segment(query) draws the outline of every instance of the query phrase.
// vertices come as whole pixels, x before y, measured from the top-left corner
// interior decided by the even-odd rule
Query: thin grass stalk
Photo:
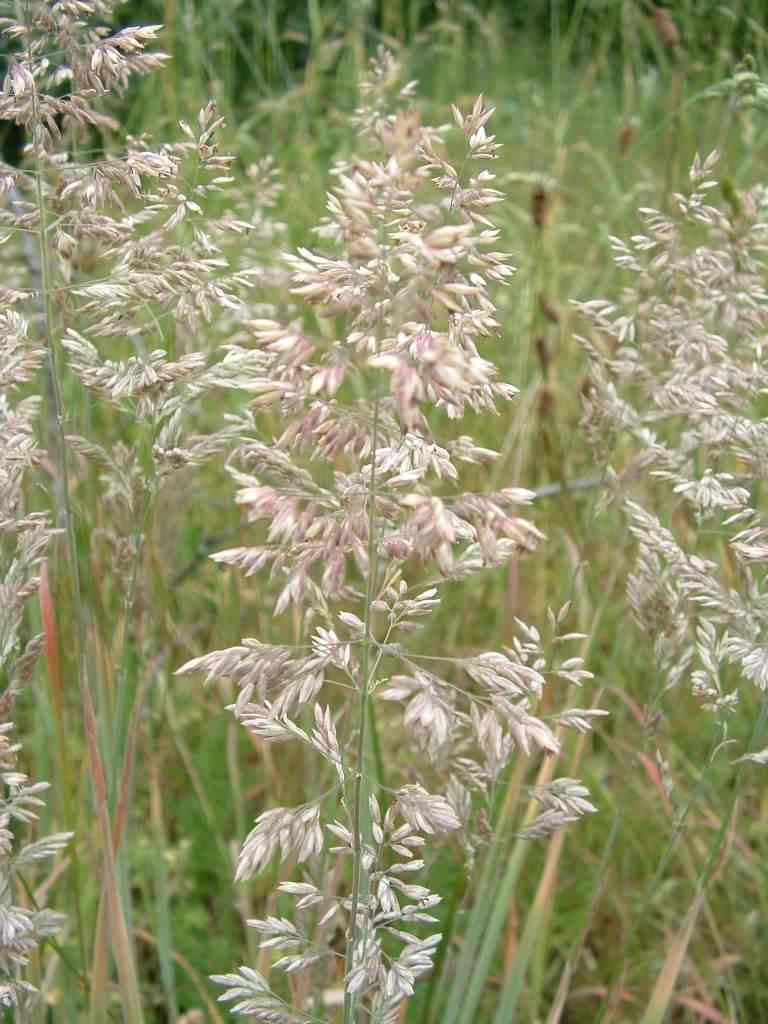
[[[354,837],[350,935],[345,953],[345,975],[349,976],[353,967],[355,947],[366,935],[361,935],[358,919],[358,909],[362,900],[367,899],[369,888],[369,872],[364,863],[364,847],[371,830],[369,803],[370,786],[366,779],[367,767],[366,755],[370,748],[369,735],[370,716],[369,709],[370,688],[373,682],[371,670],[371,649],[373,641],[371,625],[377,570],[376,520],[377,480],[375,458],[371,458],[368,533],[368,574],[363,621],[364,625],[360,659],[360,686],[358,698],[358,731],[356,757],[356,769],[352,813]],[[375,454],[378,447],[380,400],[379,376],[377,372],[374,379],[372,405],[371,451]],[[356,996],[345,988],[343,1024],[353,1024],[356,1019]]]
[[[55,456],[59,480],[53,482],[57,501],[56,518],[64,523],[72,595],[76,624],[77,660],[78,678],[81,694],[87,689],[90,694],[85,652],[86,648],[84,614],[74,518],[70,500],[67,452],[63,424],[63,404],[58,366],[59,362],[51,297],[52,292],[50,260],[47,236],[47,210],[42,180],[42,167],[39,138],[32,137],[36,202],[39,220],[39,262],[42,297],[48,390],[53,406],[52,426],[55,431]],[[86,962],[85,930],[79,858],[75,841],[70,847],[72,870],[70,875],[81,967],[85,971]],[[40,124],[39,101],[36,84],[33,80],[31,88],[33,115],[33,133],[37,133]],[[74,808],[71,802],[70,787],[65,784],[63,798],[65,812],[70,816],[67,824],[74,823]],[[61,756],[68,765],[68,741],[60,738]],[[28,30],[26,55],[28,63],[32,66],[31,36]],[[31,29],[29,3],[25,7],[27,29]],[[63,721],[59,721],[59,728],[63,728]]]

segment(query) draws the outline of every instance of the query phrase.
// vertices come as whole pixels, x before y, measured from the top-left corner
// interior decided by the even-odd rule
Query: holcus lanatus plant
[[[210,102],[192,123],[181,122],[181,140],[157,144],[144,135],[127,140],[124,151],[112,150],[111,137],[122,125],[104,110],[134,77],[159,70],[167,57],[151,50],[160,26],[107,28],[115,6],[110,0],[26,0],[0,21],[7,48],[7,69],[0,98],[0,120],[20,125],[26,138],[21,167],[0,164],[0,224],[7,253],[14,249],[0,294],[0,402],[14,385],[31,380],[46,400],[2,407],[2,469],[11,497],[3,496],[2,528],[11,536],[0,654],[11,663],[19,653],[18,623],[24,598],[35,590],[30,578],[49,536],[47,520],[28,515],[18,476],[26,462],[46,465],[35,496],[47,495],[67,556],[51,560],[49,602],[58,610],[47,626],[51,652],[71,626],[71,641],[62,657],[63,677],[50,680],[61,691],[54,712],[62,813],[70,825],[88,805],[99,826],[79,832],[71,848],[70,896],[76,933],[65,960],[79,969],[79,982],[64,997],[72,1008],[81,992],[95,1020],[104,1009],[113,956],[125,1017],[140,1024],[148,994],[140,992],[130,919],[131,887],[118,884],[123,871],[126,795],[131,791],[139,722],[147,723],[146,661],[168,658],[160,620],[151,612],[151,581],[143,570],[156,507],[177,476],[229,447],[229,432],[198,432],[200,398],[235,387],[244,362],[251,375],[261,355],[239,348],[230,319],[249,315],[239,295],[276,274],[260,260],[262,244],[281,232],[267,214],[278,192],[270,160],[250,170],[259,187],[258,201],[228,193],[229,209],[219,217],[210,208],[233,182],[229,172],[234,158],[217,152],[221,118]],[[4,934],[16,959],[8,959],[8,971],[21,964],[43,914],[22,916],[13,906]],[[17,750],[11,744],[1,757],[11,785],[6,817],[31,816],[25,780],[11,770]],[[99,891],[94,937],[87,933],[84,892],[86,873],[77,866],[87,865]],[[1,893],[10,906],[14,865],[8,839],[8,878]],[[16,687],[12,671],[3,709],[9,713]],[[88,768],[79,785],[74,765],[82,761],[84,747]],[[44,437],[47,452],[34,454],[34,430]],[[232,238],[239,244],[230,258],[221,251]],[[85,947],[92,942],[99,955],[90,963]],[[216,329],[225,330],[230,346],[222,346]],[[27,322],[14,310],[28,308]]]
[[[0,694],[0,1007],[13,1008],[15,1019],[25,1020],[38,995],[25,970],[40,942],[62,930],[64,915],[37,905],[39,897],[28,876],[37,862],[53,857],[67,845],[72,834],[61,832],[33,840],[27,832],[44,803],[39,795],[49,787],[45,782],[33,783],[22,770],[21,743],[14,738],[14,711],[18,694],[31,679],[44,637],[40,635],[24,638],[24,611],[36,595],[52,532],[47,515],[30,511],[25,504],[24,483],[43,456],[33,435],[40,404],[35,397],[12,401],[12,397],[36,372],[45,354],[29,337],[27,322],[12,310],[0,312],[0,679],[3,685]]]
[[[727,179],[715,201],[717,151],[703,161],[697,157],[690,171],[690,191],[675,196],[677,210],[669,215],[647,208],[640,211],[645,229],[627,241],[613,239],[616,264],[631,277],[618,302],[598,300],[575,304],[594,326],[593,337],[580,339],[591,360],[584,419],[587,434],[608,458],[608,495],[623,503],[637,547],[636,564],[628,582],[628,603],[637,622],[654,640],[655,655],[664,691],[686,681],[705,710],[716,715],[725,740],[730,717],[740,701],[739,676],[768,691],[768,660],[764,644],[766,600],[760,574],[768,556],[766,525],[754,491],[767,472],[768,438],[761,410],[768,381],[762,358],[768,315],[765,270],[767,193],[760,184],[739,195]],[[632,490],[642,472],[663,483],[655,501]],[[614,446],[628,458],[625,468],[618,465]],[[722,559],[714,557],[713,536],[721,546]]]
[[[532,492],[512,487],[489,493],[461,492],[460,467],[489,463],[497,454],[450,428],[466,414],[490,415],[516,395],[480,350],[499,328],[491,290],[506,284],[514,273],[489,214],[502,198],[489,168],[500,146],[486,129],[492,112],[480,97],[468,113],[453,111],[464,151],[457,163],[448,158],[449,127],[427,128],[410,102],[416,85],[408,83],[389,104],[399,68],[383,51],[373,60],[354,122],[367,153],[336,163],[325,218],[316,231],[329,255],[305,247],[288,257],[295,297],[306,307],[290,324],[264,317],[251,322],[252,344],[266,359],[247,388],[255,397],[233,426],[241,437],[229,466],[245,516],[265,536],[213,557],[249,576],[265,571],[276,586],[275,615],[294,608],[298,643],[268,643],[257,638],[193,659],[178,671],[236,683],[235,717],[259,741],[302,743],[318,761],[316,790],[297,806],[272,806],[260,813],[240,852],[236,877],[246,881],[277,858],[295,867],[277,887],[277,913],[248,921],[264,948],[282,951],[272,968],[305,978],[289,996],[250,966],[216,977],[236,1012],[263,1021],[316,1021],[341,976],[345,1024],[364,1019],[396,1021],[419,976],[429,970],[440,938],[432,911],[441,898],[419,879],[442,837],[459,836],[471,857],[489,826],[489,793],[513,757],[557,754],[556,725],[586,731],[595,712],[576,708],[546,721],[535,713],[546,683],[555,677],[570,685],[590,677],[578,656],[554,662],[542,655],[538,631],[520,624],[520,637],[508,650],[448,659],[439,647],[409,645],[439,608],[441,588],[532,551],[543,536],[517,509],[532,502]],[[524,835],[544,838],[595,808],[576,780],[558,779],[532,793],[542,809]],[[568,608],[550,617],[556,644],[581,636],[563,632]]]

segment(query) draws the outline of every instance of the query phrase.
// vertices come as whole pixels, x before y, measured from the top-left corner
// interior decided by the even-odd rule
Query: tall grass
[[[109,4],[98,3],[91,21],[61,5],[19,4],[2,115],[25,123],[29,145],[21,169],[6,167],[2,363],[3,410],[21,445],[4,451],[3,721],[13,720],[24,746],[2,755],[8,809],[22,794],[16,771],[53,782],[39,824],[54,860],[33,864],[8,851],[3,916],[28,937],[18,955],[3,948],[3,998],[16,1020],[223,1020],[209,976],[248,965],[228,986],[292,1019],[483,1020],[762,1020],[768,998],[760,957],[765,889],[758,853],[764,829],[762,660],[762,195],[758,160],[764,138],[763,33],[754,3],[703,12],[694,2],[668,8],[674,28],[649,4],[549,4],[511,16],[495,6],[391,4],[379,16],[360,5],[196,5],[177,2],[151,13],[172,60],[153,58],[154,31],[104,40],[87,27],[109,23]],[[415,239],[428,239],[440,220],[460,228],[469,168],[460,131],[433,136],[453,101],[466,118],[480,90],[496,109],[488,128],[504,146],[489,165],[507,198],[486,208],[517,271],[508,286],[489,289],[499,323],[480,351],[521,392],[494,417],[468,407],[460,424],[389,397],[397,339],[425,320],[424,297],[441,289]],[[411,656],[423,676],[388,667],[378,631],[394,546],[381,553],[399,491],[417,494],[424,481],[395,484],[365,453],[398,442],[400,417],[455,455],[465,433],[499,458],[463,465],[466,492],[532,491],[527,516],[547,537],[533,552],[458,580],[438,549],[442,597],[417,634]],[[413,680],[442,676],[460,698],[477,693],[460,673],[479,651],[501,650],[550,679],[538,708],[561,752],[540,762],[515,756],[481,798],[476,773],[469,804],[449,778],[436,709],[411,707],[401,727],[392,698],[414,701]],[[361,478],[361,538],[339,596],[346,621],[331,618],[326,564],[307,577],[315,618],[301,601],[273,617],[281,573],[236,574],[208,557],[264,544],[252,493],[257,463],[288,502],[313,487],[315,530],[341,473]],[[447,825],[471,806],[470,825],[439,845],[428,833],[421,897],[436,920],[409,951],[415,989],[386,987],[392,937],[376,946],[369,898],[401,877],[366,855],[388,811],[418,778]],[[300,710],[290,722],[243,696],[238,670],[205,690],[175,670],[211,650],[236,652],[246,636],[289,658],[317,658],[318,629],[334,629],[360,663],[332,665],[321,717]],[[353,864],[326,850],[306,877],[264,855],[259,877],[233,885],[233,874],[254,851],[245,836],[278,808],[307,807],[320,798]],[[341,260],[370,302],[363,221],[389,284],[408,266],[414,281],[370,329],[373,352],[357,352],[335,397],[327,392],[359,308],[333,286],[319,316],[316,274],[337,272],[297,248]],[[391,114],[382,91],[367,126],[354,120],[368,59],[381,41],[396,49],[403,79],[419,78],[418,113]],[[583,779],[599,812],[540,844],[521,837],[558,776]],[[565,630],[596,680],[577,695],[581,708],[610,710],[591,735],[566,735],[556,725],[573,702],[551,684]],[[290,440],[306,391],[337,405],[328,422],[358,433],[344,453]],[[295,899],[308,927],[333,909],[268,1000],[271,944],[289,939]],[[414,175],[428,141],[435,167],[424,179],[379,181],[373,168],[391,159]],[[426,560],[434,523],[414,518],[400,535]],[[647,268],[640,242],[611,243],[644,232],[670,260]],[[679,198],[710,178],[721,183],[686,207],[694,222],[678,223]],[[691,185],[689,167],[717,147],[721,158]],[[697,284],[695,260],[706,250],[720,268]],[[37,839],[27,823],[7,825],[9,845]],[[413,757],[404,739],[418,730],[430,769]],[[269,526],[290,555],[286,509]],[[67,915],[63,922],[34,916],[46,904]],[[453,267],[481,251],[462,249],[458,232]],[[448,181],[442,206],[427,177]],[[466,734],[458,759],[480,758]],[[428,580],[411,555],[402,570]],[[287,730],[297,742],[275,744],[275,730]]]

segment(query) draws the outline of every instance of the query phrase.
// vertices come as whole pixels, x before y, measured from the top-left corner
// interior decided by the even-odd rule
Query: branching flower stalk
[[[717,202],[716,151],[703,161],[697,157],[690,171],[690,192],[675,196],[676,212],[668,215],[652,209],[640,210],[645,228],[628,242],[614,238],[615,263],[632,278],[617,302],[598,300],[576,304],[592,325],[592,336],[580,339],[590,359],[591,376],[584,417],[587,434],[597,446],[627,452],[627,467],[616,466],[607,473],[607,499],[621,502],[638,547],[636,566],[628,582],[628,600],[635,620],[654,641],[654,652],[664,692],[687,681],[704,710],[715,716],[725,744],[729,720],[741,700],[740,678],[768,691],[765,621],[768,604],[764,583],[768,529],[754,494],[768,475],[768,435],[761,407],[768,384],[764,353],[768,316],[768,294],[765,287],[765,255],[768,236],[768,198],[763,184],[737,194],[730,182]],[[663,502],[653,503],[638,486],[645,474],[662,483]]]
[[[338,162],[318,238],[336,252],[329,257],[305,248],[287,257],[297,298],[314,309],[288,323],[262,316],[250,322],[250,345],[264,360],[246,388],[254,397],[244,414],[229,421],[239,440],[229,465],[248,522],[265,524],[264,539],[213,556],[249,576],[269,567],[277,617],[291,607],[301,613],[309,644],[269,644],[250,638],[231,648],[193,658],[178,670],[238,685],[232,712],[254,738],[268,742],[298,741],[320,757],[319,796],[293,807],[271,807],[260,813],[240,852],[235,878],[245,881],[278,857],[302,867],[301,881],[281,881],[275,899],[296,904],[293,918],[272,915],[247,921],[268,948],[286,951],[273,966],[287,973],[310,971],[315,988],[330,1005],[339,960],[343,962],[344,1022],[395,1022],[419,977],[429,971],[441,935],[420,929],[434,924],[439,895],[406,879],[423,871],[440,835],[455,835],[472,861],[488,835],[493,789],[514,755],[555,754],[561,749],[552,727],[534,712],[547,682],[577,685],[589,677],[580,658],[561,658],[561,645],[582,635],[564,632],[568,608],[551,615],[553,663],[543,656],[538,631],[520,624],[521,635],[509,649],[454,659],[407,649],[405,642],[438,607],[440,586],[518,558],[542,540],[537,528],[514,513],[534,495],[516,487],[481,494],[456,492],[460,465],[491,463],[498,455],[448,428],[467,413],[489,415],[517,393],[480,354],[479,344],[499,328],[489,290],[513,274],[488,210],[502,199],[488,168],[499,146],[485,128],[492,113],[480,97],[468,114],[453,110],[467,160],[460,174],[447,157],[450,127],[426,128],[412,102],[414,82],[390,100],[399,72],[392,57],[381,51],[363,85],[354,127],[371,154]],[[317,1021],[309,1007],[292,1002],[250,966],[216,977],[235,1013],[271,1022]],[[524,833],[526,838],[544,838],[594,809],[584,788],[575,780],[557,780],[534,793],[543,811]],[[366,756],[371,706],[387,772],[386,786],[375,782]],[[552,724],[587,731],[595,713],[572,707]],[[351,863],[350,872],[322,870],[329,855]],[[334,950],[336,929],[346,936],[343,956]],[[442,446],[432,434],[439,424],[450,437]],[[263,438],[270,422],[281,430],[268,444]]]
[[[12,404],[11,393],[34,377],[44,359],[44,351],[29,340],[27,323],[12,310],[0,311],[0,582],[0,680],[4,681],[0,702],[0,1007],[11,1008],[16,1021],[28,1021],[38,995],[25,973],[32,954],[47,937],[57,935],[64,923],[63,915],[36,906],[30,873],[38,862],[57,856],[68,844],[72,833],[59,833],[33,840],[23,833],[36,821],[47,782],[33,783],[20,770],[21,744],[13,740],[13,714],[17,697],[31,677],[42,645],[41,635],[23,641],[24,607],[39,589],[39,574],[53,532],[46,516],[25,510],[23,479],[32,472],[42,456],[33,437],[40,403],[32,397]],[[32,894],[32,899],[18,900],[22,887]]]
[[[78,640],[76,644],[77,672],[84,708],[95,700],[88,679],[88,660],[86,654],[86,626],[71,494],[68,452],[65,436],[58,326],[53,314],[52,299],[54,292],[51,265],[46,177],[55,160],[52,149],[65,138],[70,138],[87,123],[98,123],[78,94],[78,70],[84,67],[83,43],[92,47],[85,60],[96,54],[103,42],[94,36],[83,39],[78,16],[90,12],[84,7],[76,13],[65,5],[45,5],[26,3],[23,8],[24,22],[3,19],[4,33],[23,44],[20,53],[11,63],[5,83],[2,114],[23,124],[29,133],[32,170],[28,175],[7,174],[4,184],[17,194],[17,183],[32,181],[34,196],[33,212],[19,226],[21,230],[32,229],[36,221],[39,247],[43,318],[42,331],[46,346],[53,447],[57,466],[54,488],[57,496],[57,512],[66,534],[70,577]],[[69,96],[60,97],[56,76],[63,71],[74,81]],[[141,32],[134,37],[134,48],[143,49],[142,37]],[[48,60],[49,50],[56,52],[56,62],[51,66]],[[78,933],[82,944],[84,930],[79,926]],[[61,67],[69,57],[70,68]],[[79,84],[83,88],[82,73]]]
[[[129,789],[128,732],[144,688],[128,681],[128,652],[143,650],[141,638],[153,624],[142,567],[144,546],[160,487],[231,446],[230,433],[194,435],[195,407],[202,396],[240,388],[245,368],[249,382],[262,357],[240,347],[231,322],[273,309],[241,299],[258,283],[279,281],[282,275],[266,266],[260,252],[281,230],[268,216],[278,189],[268,160],[249,172],[261,189],[259,200],[246,203],[234,193],[224,216],[211,216],[209,203],[230,185],[230,158],[217,153],[216,135],[222,123],[212,103],[201,111],[196,125],[181,124],[182,141],[154,147],[148,138],[129,139],[126,153],[83,162],[79,157],[120,125],[99,109],[134,76],[162,68],[166,56],[146,49],[157,39],[159,26],[106,29],[114,5],[108,0],[69,4],[25,0],[19,17],[0,20],[11,51],[0,104],[0,116],[27,129],[29,170],[0,166],[0,191],[13,200],[0,214],[0,223],[14,234],[33,233],[40,239],[42,334],[48,354],[58,517],[65,528],[78,643],[76,657],[82,719],[99,813],[105,882],[101,896],[111,900],[111,933],[127,1017],[138,1022],[142,1016],[141,998],[116,876],[121,871],[120,831],[110,819],[119,787]],[[86,640],[99,627],[81,583],[78,538],[85,534],[88,555],[96,558],[99,543],[109,546],[116,619],[122,616],[123,629],[101,637],[105,652],[120,643],[111,656],[117,679],[117,715],[112,716],[112,693],[101,674],[100,690],[89,686]],[[85,516],[76,534],[75,514],[90,466],[98,472],[101,508],[107,510],[107,525],[99,531]],[[114,438],[88,439],[87,407],[92,399],[113,410],[103,421],[128,430]],[[4,305],[37,300],[23,279],[9,281],[1,296]],[[240,251],[228,260],[222,248],[236,239]],[[209,324],[205,350],[199,350],[200,323]],[[220,348],[221,330],[231,343]]]
[[[651,637],[659,687],[655,703],[676,687],[687,686],[713,724],[710,748],[698,781],[683,798],[667,786],[677,802],[674,827],[647,892],[651,893],[663,875],[678,841],[687,833],[689,812],[702,805],[702,791],[723,756],[737,766],[721,806],[719,827],[705,840],[706,858],[699,857],[695,896],[641,1020],[659,1022],[667,1013],[707,891],[723,868],[728,835],[737,831],[736,814],[742,795],[745,763],[768,764],[764,733],[768,709],[768,594],[766,590],[768,524],[759,498],[768,478],[768,432],[765,415],[768,374],[765,355],[768,308],[765,255],[768,248],[768,192],[762,183],[738,192],[729,180],[717,181],[718,152],[701,159],[697,154],[690,169],[688,189],[673,196],[672,213],[641,208],[642,228],[628,240],[613,239],[615,261],[627,283],[615,301],[597,300],[577,304],[592,328],[581,340],[590,360],[590,384],[583,413],[587,434],[597,447],[614,449],[606,497],[622,507],[638,551],[627,585],[628,605],[641,632]],[[735,712],[745,704],[752,714],[747,736],[732,736]],[[756,83],[747,75],[747,93]],[[758,696],[759,714],[751,702]]]

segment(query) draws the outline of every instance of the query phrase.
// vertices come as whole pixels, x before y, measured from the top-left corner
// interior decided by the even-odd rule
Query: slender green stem
[[[76,534],[70,499],[68,465],[63,420],[63,404],[58,369],[58,354],[54,336],[54,320],[51,302],[51,271],[47,237],[47,216],[38,130],[41,123],[39,100],[36,85],[32,84],[32,111],[33,157],[35,168],[36,203],[39,217],[39,244],[41,296],[48,377],[48,396],[53,416],[49,415],[49,431],[55,442],[58,480],[54,480],[57,520],[64,523],[71,588],[77,624],[77,654],[78,676],[81,688],[88,685],[87,676],[85,628]],[[80,867],[77,846],[74,841],[70,846],[71,869],[71,884],[77,928],[81,968],[86,965],[85,929],[80,882]],[[62,749],[62,762],[66,768],[62,797],[68,824],[74,824],[75,813],[72,804],[69,759]],[[27,34],[26,58],[31,73],[33,58],[31,43],[31,14],[28,3],[25,8]]]
[[[363,831],[369,832],[368,787],[365,781],[365,759],[368,740],[369,710],[369,698],[371,682],[371,649],[372,645],[371,622],[377,571],[376,504],[377,495],[376,454],[378,443],[380,394],[378,374],[374,384],[371,463],[368,527],[368,575],[364,614],[364,633],[361,650],[356,767],[352,813],[353,827],[353,883],[351,903],[351,929],[345,956],[345,979],[348,979],[354,964],[354,953],[363,934],[358,917],[361,900],[366,897],[368,884],[367,871],[363,866],[364,840]],[[345,988],[343,1024],[354,1024],[356,997]]]

